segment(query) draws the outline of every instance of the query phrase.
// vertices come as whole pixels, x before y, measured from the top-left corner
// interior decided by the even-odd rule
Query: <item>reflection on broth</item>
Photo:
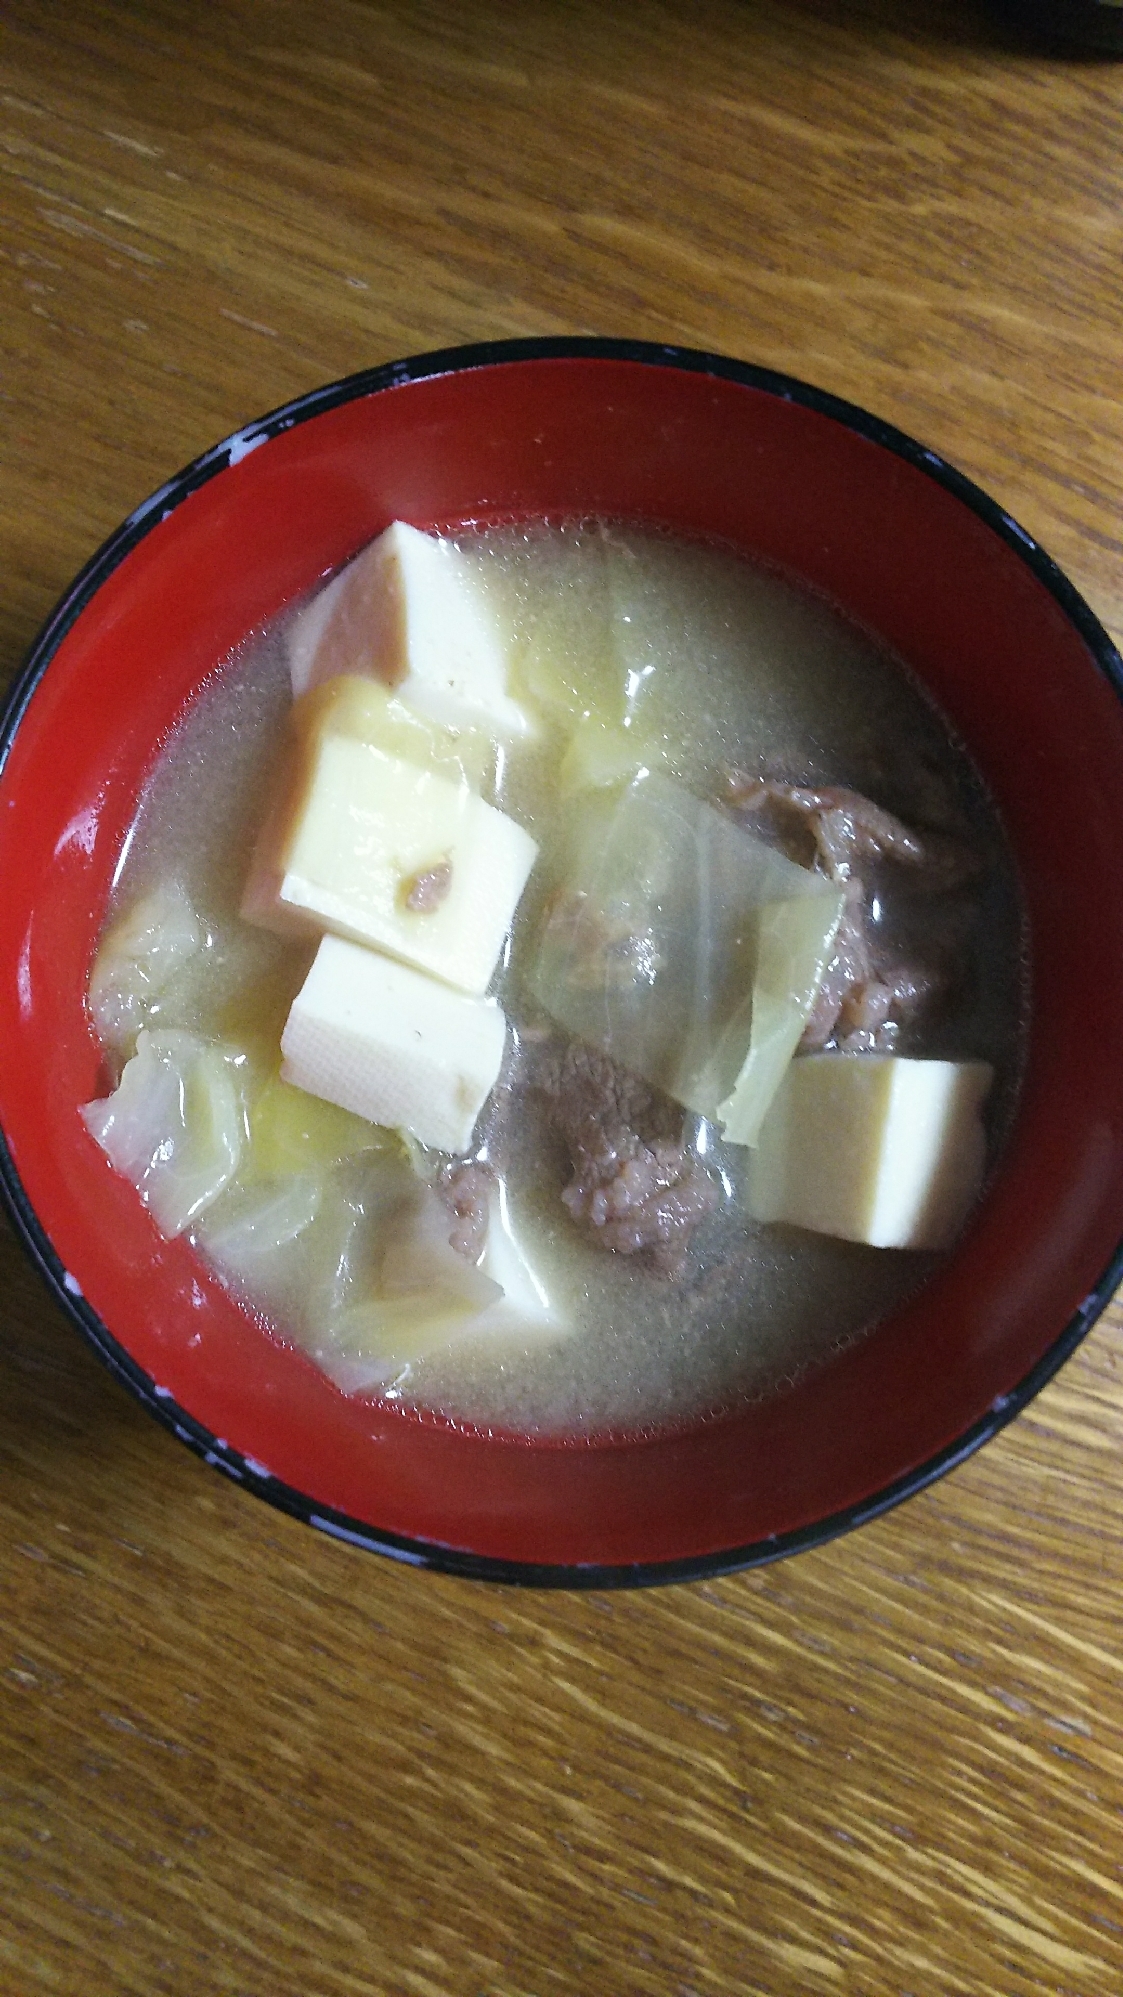
[[[270,1335],[301,1345],[346,1392],[377,1394],[481,1427],[560,1435],[633,1432],[705,1417],[780,1387],[876,1322],[938,1266],[984,1171],[1010,1126],[1022,1053],[1022,920],[1014,870],[993,808],[967,757],[904,667],[822,602],[729,552],[599,522],[463,534],[452,549],[404,530],[242,648],[204,687],[159,757],[128,839],[90,992],[91,1015],[123,1081],[86,1121],[166,1233],[185,1231]]]

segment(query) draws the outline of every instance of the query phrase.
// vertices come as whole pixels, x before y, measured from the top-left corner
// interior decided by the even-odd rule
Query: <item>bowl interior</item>
[[[404,1539],[466,1550],[486,1561],[606,1565],[702,1561],[783,1539],[866,1503],[968,1437],[1060,1353],[1075,1315],[1104,1282],[1123,1229],[1123,1013],[1116,998],[1123,948],[1119,799],[1123,794],[1123,710],[1049,572],[1011,528],[941,475],[809,398],[787,396],[765,378],[733,378],[666,363],[576,353],[441,371],[355,395],[278,431],[159,513],[72,621],[30,697],[0,781],[0,1047],[0,1120],[25,1194],[69,1281],[156,1390],[228,1448],[317,1506]],[[165,1243],[85,1133],[77,1107],[97,1092],[99,1053],[82,1005],[90,955],[141,782],[185,703],[235,643],[398,516],[423,527],[600,513],[723,539],[806,580],[898,650],[923,678],[983,770],[1002,813],[1025,881],[1032,935],[1032,1021],[1028,1068],[1017,1125],[990,1193],[944,1273],[871,1336],[788,1393],[720,1422],[643,1442],[569,1445],[481,1435],[341,1397],[301,1355],[272,1343],[229,1299],[183,1241]]]

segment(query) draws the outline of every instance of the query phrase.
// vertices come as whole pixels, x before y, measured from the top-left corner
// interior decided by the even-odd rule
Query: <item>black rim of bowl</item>
[[[58,1302],[105,1364],[153,1416],[207,1462],[278,1508],[334,1538],[406,1563],[472,1579],[531,1586],[606,1589],[701,1579],[761,1565],[826,1542],[881,1515],[961,1463],[1024,1409],[1074,1351],[1123,1280],[1123,1239],[1075,1315],[1028,1373],[948,1446],[867,1498],[804,1527],[736,1547],[663,1562],[555,1564],[483,1556],[454,1546],[381,1531],[308,1497],[213,1435],[133,1360],[82,1296],[60,1261],[24,1190],[5,1138],[0,1131],[0,1191],[24,1249]],[[145,500],[108,539],[74,579],[33,644],[0,715],[0,776],[26,707],[63,639],[99,588],[145,536],[192,493],[269,438],[347,402],[425,378],[514,362],[577,358],[630,362],[703,374],[751,387],[822,413],[909,463],[952,493],[1016,553],[1059,604],[1122,701],[1123,661],[1108,634],[1069,580],[1029,533],[984,492],[933,451],[856,405],[781,373],[702,351],[630,340],[592,337],[520,339],[443,349],[362,371],[298,397],[212,447]]]

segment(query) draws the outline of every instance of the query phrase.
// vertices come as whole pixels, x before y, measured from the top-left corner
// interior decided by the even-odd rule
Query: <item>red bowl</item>
[[[865,413],[792,380],[707,354],[609,341],[535,341],[453,350],[363,374],[308,395],[219,445],[139,507],[79,576],[36,643],[6,711],[0,743],[0,1117],[4,1190],[19,1232],[55,1294],[110,1367],[184,1441],[249,1488],[325,1531],[415,1563],[493,1579],[592,1586],[682,1578],[759,1562],[825,1539],[882,1511],[966,1456],[1018,1412],[1073,1349],[1120,1280],[1123,1221],[1123,724],[1121,660],[1086,605],[1032,538],[940,458]],[[96,1093],[100,1053],[82,1002],[94,941],[138,792],[160,746],[199,683],[244,635],[399,516],[426,528],[573,513],[625,517],[731,543],[809,582],[912,662],[975,756],[1001,809],[1025,882],[1033,947],[1029,1062],[1016,1126],[988,1195],[943,1273],[871,1335],[786,1393],[722,1421],[649,1440],[572,1444],[483,1435],[343,1398],[300,1353],[273,1344],[231,1300],[184,1241],[165,1242],[85,1132],[77,1108]]]

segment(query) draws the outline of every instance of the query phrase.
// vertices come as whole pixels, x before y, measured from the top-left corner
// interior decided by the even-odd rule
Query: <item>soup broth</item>
[[[994,809],[967,755],[904,665],[822,601],[729,551],[599,522],[463,533],[458,539],[480,597],[509,635],[510,689],[544,717],[540,739],[497,752],[482,794],[531,833],[541,849],[493,985],[511,1027],[502,1073],[474,1131],[471,1152],[492,1174],[492,1226],[502,1223],[524,1257],[553,1325],[525,1334],[466,1335],[401,1369],[382,1397],[472,1426],[572,1438],[647,1431],[711,1417],[790,1382],[871,1327],[928,1277],[940,1258],[927,1251],[876,1248],[750,1218],[744,1192],[748,1152],[701,1116],[685,1112],[683,1139],[717,1189],[678,1269],[661,1273],[646,1255],[604,1252],[561,1202],[570,1167],[538,1075],[552,1025],[526,977],[549,898],[560,826],[609,789],[620,753],[724,809],[759,777],[806,790],[841,785],[974,856],[973,877],[935,891],[886,865],[869,897],[881,941],[928,962],[934,951],[957,968],[939,1004],[900,1025],[895,1052],[992,1064],[996,1077],[985,1112],[991,1165],[1013,1115],[1023,1040],[1023,925],[1015,871]],[[237,911],[292,702],[283,618],[248,641],[203,688],[160,753],[117,868],[110,919],[171,881],[184,889],[208,933],[208,948],[150,1016],[254,1051],[264,1073],[314,950],[246,923]],[[377,1152],[360,1151],[326,1169],[347,1242],[329,1273],[296,1230],[262,1265],[225,1266],[214,1219],[231,1205],[227,1191],[193,1235],[271,1337],[309,1345],[324,1283],[358,1293],[384,1223]],[[278,1188],[300,1207],[300,1143]],[[431,1176],[443,1162],[414,1150],[416,1165]]]

